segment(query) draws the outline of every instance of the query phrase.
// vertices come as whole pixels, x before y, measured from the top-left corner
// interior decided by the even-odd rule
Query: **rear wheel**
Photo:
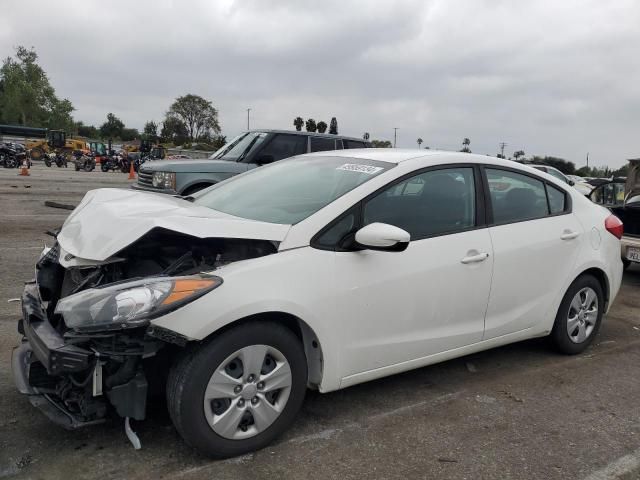
[[[255,322],[236,327],[221,334],[203,346],[187,354],[174,365],[170,373],[167,385],[167,396],[169,412],[174,424],[181,435],[189,444],[211,457],[221,458],[243,454],[266,446],[291,425],[303,402],[306,390],[307,374],[306,358],[300,341],[290,330],[281,325],[268,322]]]
[[[36,147],[30,150],[30,157],[34,160],[40,160],[43,156],[44,158],[45,154],[44,150],[40,147]]]
[[[604,297],[601,284],[596,278],[590,275],[582,275],[575,280],[566,292],[559,308],[551,335],[555,345],[562,353],[571,354],[581,353],[591,344],[600,327],[604,310]]]

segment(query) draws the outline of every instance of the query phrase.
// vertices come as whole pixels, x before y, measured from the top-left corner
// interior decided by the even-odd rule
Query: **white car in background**
[[[559,170],[554,167],[544,165],[530,164],[530,166],[538,170],[543,171],[572,186],[579,192],[583,195],[587,196],[591,193],[593,186],[589,184],[583,179],[579,177],[572,175],[565,175]]]
[[[255,169],[197,193],[188,199],[112,188],[90,191],[64,224],[54,245],[38,262],[36,280],[25,287],[20,328],[25,340],[13,353],[14,378],[20,391],[53,419],[71,428],[99,422],[112,413],[124,417],[130,438],[129,418],[144,420],[150,384],[165,388],[170,415],[178,431],[190,445],[213,457],[229,457],[264,447],[292,424],[308,388],[326,392],[533,337],[550,336],[559,351],[572,355],[583,351],[595,338],[604,315],[619,290],[622,273],[620,250],[621,222],[606,209],[594,204],[564,182],[517,163],[471,154],[388,149],[328,151],[300,156]]]

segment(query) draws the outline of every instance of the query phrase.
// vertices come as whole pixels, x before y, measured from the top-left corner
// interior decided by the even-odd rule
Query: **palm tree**
[[[304,124],[304,120],[300,117],[299,116],[294,119],[293,124],[295,127],[297,131],[301,131],[302,127]]]
[[[421,146],[421,145],[423,142],[422,138],[418,138],[417,141],[418,147],[420,150]]]
[[[513,153],[513,156],[517,162],[520,157],[524,157],[525,153],[523,150],[518,150]]]
[[[311,118],[305,122],[305,127],[307,132],[314,132],[317,130],[317,126],[315,120]]]
[[[469,147],[470,143],[470,139],[465,137],[462,143],[463,147],[460,152],[471,153],[471,151]]]
[[[320,133],[325,133],[326,130],[328,126],[327,126],[326,122],[322,121],[321,121],[317,123],[317,131]]]

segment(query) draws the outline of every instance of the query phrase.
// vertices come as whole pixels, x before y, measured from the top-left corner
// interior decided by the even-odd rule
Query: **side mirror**
[[[570,179],[569,178],[568,183],[570,186],[574,186],[575,185],[575,181],[574,181]]]
[[[355,235],[356,243],[367,249],[385,251],[394,251],[396,252],[403,251],[407,248],[410,241],[410,234],[404,230],[389,224],[379,223],[372,223],[358,230]]]
[[[273,163],[275,159],[273,155],[265,154],[259,154],[255,160],[255,163],[262,165],[265,164]]]

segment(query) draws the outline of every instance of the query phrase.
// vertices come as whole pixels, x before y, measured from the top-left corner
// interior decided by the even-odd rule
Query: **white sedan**
[[[44,400],[33,403],[70,428],[96,423],[112,412],[126,418],[127,434],[135,440],[128,419],[144,420],[149,389],[154,385],[166,389],[168,408],[176,428],[189,444],[213,457],[229,457],[263,447],[291,425],[308,388],[326,392],[528,338],[550,336],[559,352],[578,354],[592,342],[621,284],[620,220],[561,181],[517,163],[472,154],[374,149],[325,152],[301,156],[251,171],[186,198],[112,189],[90,191],[59,232],[56,244],[38,261],[36,281],[25,288],[21,326],[26,341],[14,351],[13,369],[19,391]]]

